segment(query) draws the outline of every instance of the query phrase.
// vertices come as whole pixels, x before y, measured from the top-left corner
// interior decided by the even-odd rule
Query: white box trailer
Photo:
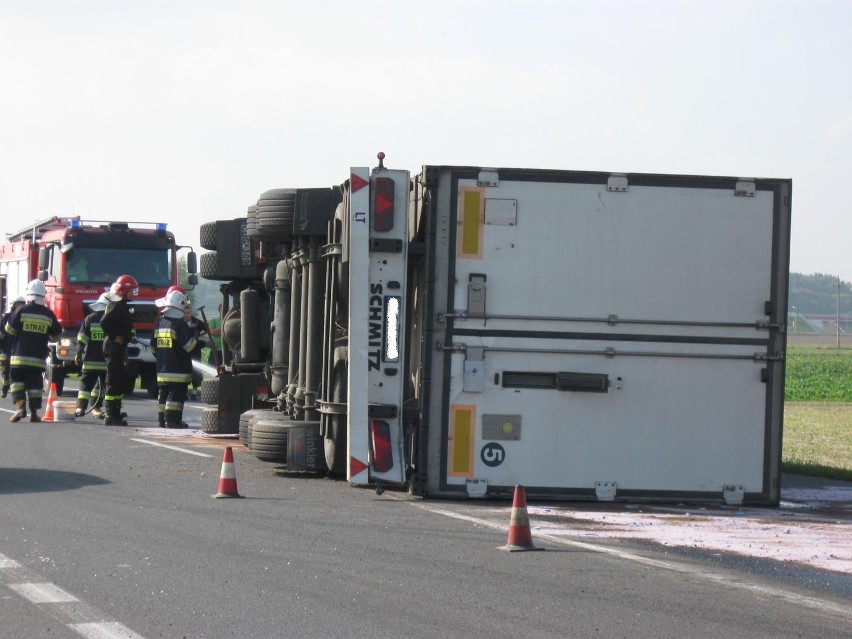
[[[328,372],[347,358],[347,399],[325,393],[323,413],[340,415],[344,400],[348,435],[346,474],[351,483],[407,482],[412,493],[434,497],[509,496],[520,483],[530,498],[667,501],[693,499],[772,505],[779,501],[791,199],[791,180],[440,166],[427,166],[409,182],[406,171],[353,169],[337,214],[342,227],[341,261],[349,275],[348,330],[326,341],[326,390],[337,384]],[[323,437],[334,446],[332,429],[322,425]]]

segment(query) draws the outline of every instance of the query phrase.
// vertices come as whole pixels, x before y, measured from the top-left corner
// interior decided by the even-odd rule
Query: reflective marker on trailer
[[[372,463],[373,469],[377,472],[386,472],[392,469],[394,465],[390,430],[390,426],[387,422],[380,420],[371,420],[370,425],[370,439]]]
[[[384,177],[379,177],[375,179],[374,190],[374,210],[373,227],[375,231],[391,231],[394,225],[394,204],[395,184],[392,178]]]
[[[368,469],[367,464],[354,457],[350,457],[350,476],[353,477]]]
[[[351,192],[356,192],[368,185],[368,182],[356,174],[352,173],[350,176]]]

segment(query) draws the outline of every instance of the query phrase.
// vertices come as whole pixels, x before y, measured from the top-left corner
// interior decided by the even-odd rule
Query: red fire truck
[[[16,296],[23,295],[28,282],[36,278],[45,282],[47,289],[46,304],[56,315],[63,328],[59,342],[52,344],[48,370],[61,395],[66,373],[77,372],[73,362],[77,333],[92,303],[122,274],[132,275],[139,284],[139,293],[131,303],[138,342],[130,345],[126,393],[133,392],[138,378],[150,394],[157,391],[154,359],[147,346],[156,316],[155,300],[163,296],[169,287],[178,283],[178,251],[187,248],[187,270],[190,274],[190,286],[196,283],[196,256],[190,247],[178,245],[164,223],[97,221],[84,221],[78,217],[61,217],[53,216],[7,236],[6,242],[0,246],[0,282],[4,310]]]

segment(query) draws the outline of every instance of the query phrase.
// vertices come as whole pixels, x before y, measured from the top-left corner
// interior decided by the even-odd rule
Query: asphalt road
[[[336,481],[278,471],[274,466],[258,461],[235,442],[156,437],[154,404],[148,399],[126,401],[132,427],[105,427],[89,417],[66,423],[8,423],[9,399],[0,403],[0,619],[1,637],[189,637],[193,638],[338,637],[851,637],[852,613],[842,579],[835,587],[817,590],[755,570],[746,562],[714,562],[700,553],[671,553],[649,545],[619,541],[588,543],[547,537],[535,538],[546,552],[506,553],[495,550],[506,542],[509,505],[485,508],[479,503],[417,500],[388,490],[383,496]],[[215,500],[224,445],[234,444],[237,481],[243,499]],[[200,423],[200,405],[187,409],[189,423]]]

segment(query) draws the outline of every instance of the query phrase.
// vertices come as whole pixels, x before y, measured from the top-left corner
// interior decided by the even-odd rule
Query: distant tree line
[[[852,316],[852,286],[847,282],[840,280],[837,276],[817,273],[813,274],[791,273],[789,283],[789,302],[788,312],[792,313],[794,307],[797,314],[811,314],[834,315],[837,311],[837,305],[839,300],[839,312],[842,317]]]

